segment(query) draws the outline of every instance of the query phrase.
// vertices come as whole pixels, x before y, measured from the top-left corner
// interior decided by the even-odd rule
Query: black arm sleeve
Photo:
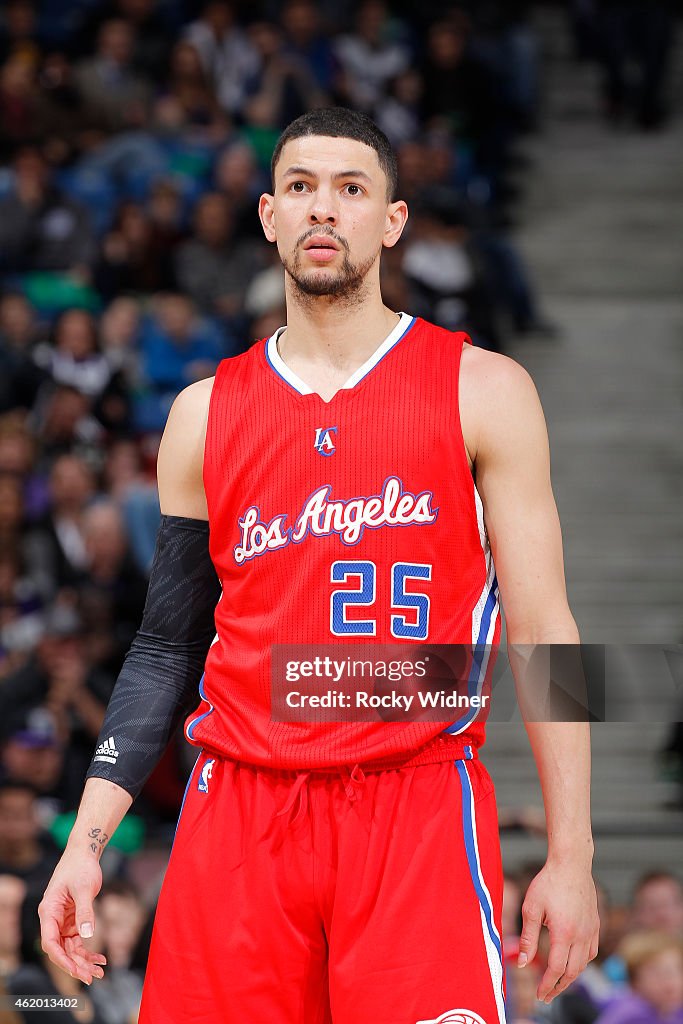
[[[153,770],[182,719],[199,703],[198,687],[208,650],[215,635],[214,612],[221,590],[208,548],[209,524],[202,520],[164,515],[159,529],[142,623],[127,655],[112,694],[94,755],[86,776],[104,778],[125,788],[135,799]]]

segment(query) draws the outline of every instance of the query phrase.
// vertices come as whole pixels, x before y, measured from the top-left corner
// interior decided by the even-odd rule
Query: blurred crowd
[[[15,992],[75,991],[81,986],[47,964],[39,949],[35,908],[70,830],[87,768],[118,671],[141,617],[159,517],[155,478],[156,451],[168,409],[178,391],[284,323],[284,277],[276,252],[264,241],[256,212],[258,195],[270,188],[269,157],[281,128],[311,107],[341,104],[371,113],[398,151],[401,194],[412,211],[403,243],[384,254],[382,284],[386,304],[469,333],[483,347],[503,351],[510,335],[554,334],[540,313],[527,268],[511,237],[528,168],[519,140],[538,129],[541,115],[538,43],[530,3],[523,0],[412,4],[365,0],[353,5],[297,0],[192,3],[182,0],[5,0],[0,13],[0,983]],[[106,852],[95,945],[109,955],[109,976],[89,990],[90,1021],[123,1024],[135,1021],[154,900],[194,752],[179,738],[173,742]],[[535,1004],[530,980],[543,961],[509,978],[512,1020],[593,1021],[629,981],[634,999],[683,988],[679,941],[683,923],[681,883],[662,874],[637,890],[631,910],[608,915],[602,955],[562,1017],[549,1017]],[[633,116],[643,129],[661,128],[666,116],[663,87],[673,10],[666,2],[578,0],[566,8],[580,58],[599,60],[604,68],[604,110],[612,120]],[[679,916],[665,922],[638,909],[657,886],[667,888]],[[522,877],[508,880],[508,937],[517,934]],[[648,981],[662,963],[668,964],[669,986]],[[638,932],[631,952],[620,941]]]

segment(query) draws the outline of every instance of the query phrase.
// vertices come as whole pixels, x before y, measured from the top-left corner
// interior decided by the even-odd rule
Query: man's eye
[[[292,184],[291,189],[297,192],[301,192],[305,190],[306,186],[304,182],[298,181]]]
[[[354,184],[350,184],[346,187],[350,195],[356,195],[361,194],[361,189],[358,185]]]

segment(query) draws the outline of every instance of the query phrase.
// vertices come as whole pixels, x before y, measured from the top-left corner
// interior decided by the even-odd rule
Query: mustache
[[[341,236],[335,233],[331,228],[319,227],[310,229],[300,236],[296,244],[296,248],[304,244],[310,238],[317,235],[325,235],[330,237],[336,241],[348,254],[349,248],[348,242]]]

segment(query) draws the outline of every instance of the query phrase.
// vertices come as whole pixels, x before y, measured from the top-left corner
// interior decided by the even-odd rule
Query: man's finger
[[[107,966],[107,959],[104,954],[87,949],[79,936],[69,936],[64,941],[64,946],[68,954],[74,958],[79,957],[90,965]]]
[[[74,892],[75,916],[76,925],[79,935],[83,938],[89,938],[93,936],[95,928],[95,917],[92,902],[92,898],[89,886],[81,886]]]
[[[106,961],[102,954],[92,953],[85,949],[81,940],[78,936],[74,936],[65,940],[65,945],[69,954],[77,966],[79,978],[89,984],[94,976],[100,978],[104,976],[102,960]]]
[[[541,924],[541,912],[533,903],[529,904],[524,903],[522,907],[523,927],[519,943],[518,967],[523,967],[536,956],[540,934]]]
[[[572,945],[564,972],[546,998],[547,1002],[549,1002],[571,985],[584,969],[588,961],[588,955],[589,951],[586,943],[576,943]]]
[[[553,937],[551,931],[551,944],[547,967],[537,989],[537,998],[542,1002],[553,991],[556,984],[565,972],[570,952],[570,942]]]
[[[42,939],[41,947],[52,962],[66,972],[72,975],[77,973],[77,966],[73,959],[62,949],[60,929],[57,920],[51,916],[43,916],[41,920]]]

